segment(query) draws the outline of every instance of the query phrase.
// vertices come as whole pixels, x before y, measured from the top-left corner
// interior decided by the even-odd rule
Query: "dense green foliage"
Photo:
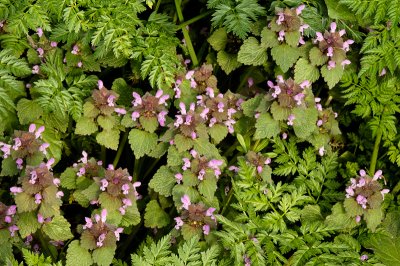
[[[400,215],[399,196],[400,136],[397,130],[400,100],[399,71],[400,2],[396,0],[367,1],[363,0],[276,0],[163,0],[100,1],[82,0],[0,0],[0,265],[122,265],[400,265]]]

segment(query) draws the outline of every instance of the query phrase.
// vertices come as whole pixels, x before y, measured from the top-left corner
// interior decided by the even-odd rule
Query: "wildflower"
[[[17,168],[18,169],[20,170],[23,169],[22,163],[23,165],[23,160],[20,158],[19,158],[16,160]]]
[[[189,159],[187,158],[183,158],[182,160],[184,161],[184,165],[182,166],[182,170],[186,170],[191,167],[191,163]]]
[[[36,204],[40,204],[42,200],[42,195],[40,193],[36,193],[38,194],[35,194],[34,199],[35,197],[35,202]]]
[[[98,241],[96,243],[97,247],[102,247],[103,245],[103,241],[105,240],[106,236],[107,235],[103,233],[98,237]]]
[[[288,118],[288,120],[287,124],[293,126],[293,122],[295,118],[295,115],[294,114],[290,114]]]
[[[325,149],[323,145],[322,147],[320,147],[318,151],[320,156],[323,156],[325,152]]]
[[[178,184],[180,184],[182,180],[183,176],[181,173],[177,173],[176,175],[175,173],[175,177]]]
[[[184,224],[182,219],[180,218],[182,217],[175,217],[174,219],[176,222],[175,229],[179,230],[183,225]]]
[[[32,68],[32,74],[38,74],[39,72],[39,66],[38,65],[34,65]]]
[[[80,68],[83,66],[82,60],[81,62],[80,60],[77,64],[77,67]]]
[[[124,232],[123,231],[123,228],[120,227],[118,228],[114,231],[114,235],[115,235],[117,241],[121,240],[120,239],[120,233]]]
[[[44,54],[44,50],[41,48],[39,48],[37,49],[38,55],[41,59],[42,58]]]
[[[104,85],[102,80],[98,80],[98,88],[100,89],[104,88]]]
[[[74,45],[72,50],[71,53],[75,55],[77,55],[79,51],[79,47],[76,45]]]
[[[58,191],[56,194],[56,198],[60,199],[60,198],[64,196],[64,195],[63,191]]]
[[[40,213],[37,215],[37,219],[40,224],[43,224],[44,222],[44,218]]]
[[[58,43],[54,41],[51,41],[51,45],[50,43],[51,47],[57,47]]]
[[[361,220],[361,216],[359,215],[357,215],[355,219],[356,223],[359,223]]]
[[[123,108],[115,108],[114,111],[119,115],[124,115],[128,112]]]
[[[39,147],[39,151],[41,151],[45,156],[47,153],[47,148],[51,145],[48,143],[44,143]]]
[[[361,261],[365,261],[368,260],[368,255],[365,254],[361,256],[360,259]]]
[[[90,228],[93,226],[92,219],[91,219],[87,217],[85,217],[86,224],[83,226],[83,229]]]
[[[16,234],[14,233],[19,230],[18,226],[14,225],[13,225],[8,228],[10,232],[11,237],[12,237]]]
[[[382,189],[384,190],[380,190],[382,191],[380,192],[382,196],[383,200],[384,199],[384,195],[390,192],[390,190],[388,189]]]
[[[114,95],[110,95],[107,99],[108,106],[113,107],[115,105],[114,101],[116,97]]]
[[[363,209],[366,209],[367,199],[368,198],[366,198],[362,195],[358,195],[356,199],[357,203],[362,206]]]
[[[37,33],[39,38],[41,38],[43,34],[43,29],[39,27],[39,28],[36,29]]]
[[[10,188],[10,192],[14,194],[15,195],[19,193],[22,193],[23,191],[21,187],[14,187],[16,186]]]
[[[375,181],[382,178],[382,170],[378,170],[374,175],[373,180]]]
[[[181,197],[181,201],[183,205],[182,204],[182,208],[187,210],[189,209],[189,205],[191,205],[190,199],[188,195],[185,194],[185,195]]]
[[[42,133],[44,132],[45,128],[46,127],[42,126],[38,128],[35,134],[36,139],[40,138]]]
[[[202,225],[204,226],[202,227],[204,235],[208,235],[210,231],[210,226],[208,224],[204,224],[206,225]]]
[[[107,180],[103,178],[101,181],[100,181],[102,185],[101,185],[100,189],[101,191],[105,191],[108,185],[108,181]]]

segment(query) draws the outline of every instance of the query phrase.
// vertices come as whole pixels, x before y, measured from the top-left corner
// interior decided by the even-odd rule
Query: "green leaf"
[[[144,156],[144,155],[148,154],[157,146],[157,142],[158,138],[157,134],[144,131],[136,129],[132,129],[129,134],[129,142],[136,158],[137,159]]]
[[[50,223],[45,223],[43,226],[43,232],[52,239],[55,240],[60,240],[64,241],[69,239],[73,237],[73,236],[70,229],[70,225],[68,221],[62,216],[60,215],[61,216],[57,216],[53,217]]]
[[[198,186],[199,191],[208,201],[212,201],[212,200],[217,189],[217,181],[215,177],[207,177],[203,179]]]
[[[98,126],[97,125],[93,120],[93,119],[88,117],[82,116],[84,117],[79,118],[76,125],[75,132],[76,134],[81,135],[90,135],[94,133],[98,130]]]
[[[294,76],[295,80],[295,82],[299,84],[305,80],[312,82],[317,81],[320,76],[318,68],[310,64],[307,59],[301,58],[297,61],[297,62],[295,66]]]
[[[4,259],[8,259],[13,257],[13,254],[12,245],[10,241],[10,233],[8,229],[6,228],[2,229],[0,229],[0,263],[5,263]],[[9,264],[5,264],[3,265],[7,265]]]
[[[67,168],[60,176],[61,186],[68,189],[75,189],[76,187],[76,180],[77,174],[73,167],[69,167],[71,168]]]
[[[358,204],[354,198],[348,198],[344,200],[343,204],[347,214],[352,217],[356,217],[357,215],[361,215],[363,214],[363,210],[361,206]]]
[[[119,130],[103,130],[103,131],[97,134],[96,137],[96,141],[101,145],[105,146],[105,147],[113,150],[117,150],[118,149],[119,141],[119,137],[120,133]]]
[[[168,150],[167,160],[167,164],[170,166],[179,166],[182,162],[182,158],[179,153],[175,146],[170,146]]]
[[[93,262],[100,266],[107,266],[111,265],[112,261],[113,260],[116,248],[116,246],[112,247],[111,247],[103,246],[105,247],[98,248],[93,251],[92,256]]]
[[[212,144],[206,139],[196,139],[194,142],[194,149],[201,155],[203,155],[207,157],[208,158],[213,158],[217,159],[221,158],[219,151],[216,146]]]
[[[140,116],[139,119],[139,121],[145,131],[147,131],[151,133],[155,132],[159,125],[158,120],[156,117],[150,117]]]
[[[94,118],[98,116],[99,112],[99,111],[92,102],[87,101],[83,106],[83,112],[84,116],[90,118]]]
[[[219,51],[217,55],[217,61],[218,63],[225,72],[227,74],[231,73],[234,70],[241,66],[241,64],[242,63],[238,62],[237,55],[228,53],[224,51]]]
[[[291,110],[290,109],[285,107],[281,107],[277,101],[274,101],[272,104],[270,109],[274,120],[282,121],[287,119],[290,114]]]
[[[149,186],[155,191],[164,196],[171,196],[172,194],[172,190],[176,183],[176,179],[175,178],[174,173],[171,172],[167,166],[161,166],[155,174],[149,183]]]
[[[188,241],[196,237],[200,238],[202,234],[202,229],[198,227],[191,226],[187,224],[184,224],[181,229],[182,234],[184,239]]]
[[[238,59],[237,57],[238,62],[242,63],[246,65],[251,65],[256,66],[261,65],[265,63],[267,59],[267,56],[266,49],[260,45],[257,39],[253,37],[249,37],[249,38],[245,40],[240,49],[238,53]]]
[[[40,227],[41,225],[37,220],[36,212],[25,212],[19,214],[19,218],[17,222],[17,225],[19,229],[19,232],[22,238],[24,238],[31,234],[35,233]]]
[[[151,228],[161,228],[167,226],[170,222],[170,218],[168,214],[161,208],[156,200],[152,200],[147,204],[144,217],[145,221],[145,226]]]
[[[83,266],[89,266],[93,265],[93,263],[91,255],[88,250],[81,247],[79,241],[77,240],[73,240],[68,246],[68,248],[66,258],[66,266],[74,266],[78,265]]]
[[[99,196],[99,202],[101,205],[103,209],[112,210],[118,210],[121,206],[122,203],[120,199],[109,194],[110,193],[105,192],[101,192]]]
[[[227,42],[227,34],[225,29],[224,28],[220,28],[213,32],[213,33],[207,40],[213,48],[214,50],[219,51],[224,50]]]
[[[217,124],[210,128],[208,128],[209,136],[213,139],[215,144],[217,144],[223,140],[228,134],[228,130],[226,126],[225,125]]]
[[[382,222],[383,217],[383,213],[381,209],[379,208],[375,209],[368,209],[364,215],[365,221],[366,219],[367,227],[373,232],[374,232],[379,224]]]
[[[300,52],[298,48],[295,48],[285,44],[280,45],[272,48],[271,50],[271,54],[276,63],[280,67],[283,72],[287,72],[293,65],[296,61],[300,55]]]
[[[340,20],[354,21],[357,20],[357,16],[355,16],[354,12],[353,12],[343,4],[342,4],[335,0],[325,0],[325,3],[328,9],[328,14],[331,19]]]
[[[328,57],[324,54],[321,51],[318,47],[314,47],[310,49],[309,56],[310,60],[312,65],[320,66],[325,64],[328,60]]]
[[[264,113],[266,114],[260,114],[260,115],[257,119],[255,126],[256,127],[256,131],[254,137],[256,139],[270,138],[274,137],[280,133],[280,128],[279,121],[274,120],[269,113]]]
[[[18,174],[19,172],[17,168],[16,162],[14,161],[12,157],[9,157],[2,160],[2,162],[1,171],[0,176],[13,176]]]
[[[18,210],[18,212],[27,212],[31,211],[36,210],[38,206],[35,202],[34,198],[24,192],[20,193],[18,193],[15,197],[15,202],[17,206]]]
[[[104,129],[106,131],[112,130],[117,123],[115,117],[111,116],[106,116],[100,115],[99,117],[98,115],[97,121],[98,125]]]
[[[298,107],[293,108],[292,112],[295,116],[295,118],[293,124],[293,128],[295,132],[296,136],[302,139],[307,139],[316,129],[317,131],[317,127],[316,125],[318,117],[318,113],[317,109],[313,106],[312,107],[306,108],[306,109]]]
[[[327,66],[323,66],[321,69],[321,74],[326,82],[327,82],[329,88],[332,89],[340,80],[344,72],[342,66],[337,65],[336,67],[329,70],[328,70]]]
[[[279,45],[279,42],[276,35],[276,32],[272,31],[266,27],[262,30],[261,35],[261,45],[266,48],[271,48]]]
[[[23,98],[18,102],[17,107],[18,116],[20,123],[24,125],[33,122],[41,116],[43,112],[43,109],[34,101]]]
[[[374,251],[374,255],[382,262],[387,266],[396,266],[400,265],[400,237],[395,238],[382,234],[375,233],[377,234],[370,234],[369,238],[366,242],[366,247],[371,249]]]
[[[301,36],[301,35],[299,31],[293,31],[289,32],[286,32],[285,35],[285,40],[288,45],[292,47],[297,47],[299,44],[299,40]]]
[[[193,140],[180,134],[177,134],[174,139],[174,142],[179,152],[183,152],[189,150],[193,145]]]
[[[136,204],[136,200],[135,202],[133,202],[132,206],[128,207],[124,216],[122,216],[122,218],[120,226],[126,227],[131,226],[133,226],[139,224],[141,219],[141,214],[140,214]]]

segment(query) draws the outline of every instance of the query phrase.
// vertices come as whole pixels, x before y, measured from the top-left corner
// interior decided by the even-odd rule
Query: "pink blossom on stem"
[[[331,60],[331,61],[328,62],[328,64],[327,69],[330,70],[336,67],[336,62]]]
[[[101,182],[101,186],[100,189],[101,191],[105,191],[108,185],[108,181],[107,180],[103,178],[100,182]]]
[[[210,231],[210,226],[208,224],[204,224],[206,225],[202,225],[204,226],[202,227],[204,235],[208,235]]]
[[[114,111],[119,115],[124,115],[128,112],[123,108],[114,108]]]
[[[128,193],[129,195],[129,188],[130,190],[129,184],[123,184],[121,188],[122,188],[123,194],[127,195]]]
[[[44,50],[43,49],[39,47],[37,50],[38,54],[39,57],[42,58],[44,54]]]
[[[132,113],[131,117],[133,121],[135,121],[140,117],[140,113],[136,111]]]
[[[300,15],[303,10],[304,10],[305,6],[304,4],[301,5],[296,8],[296,14],[299,15]]]
[[[373,180],[375,181],[382,178],[382,170],[377,170],[375,174],[374,175]]]
[[[10,232],[11,237],[12,237],[16,234],[14,233],[19,230],[18,226],[14,225],[13,225],[8,228]]]
[[[54,164],[55,160],[54,158],[50,158],[46,164],[47,169],[49,170],[53,169],[50,167]]]
[[[55,48],[53,47],[57,47],[58,43],[54,41],[51,41],[51,45],[50,43],[51,47]]]
[[[91,219],[87,217],[85,217],[86,224],[83,226],[83,229],[90,228],[93,226],[92,219]]]
[[[108,106],[112,107],[115,106],[115,105],[114,101],[116,97],[114,95],[110,95],[107,99]]]
[[[295,120],[295,115],[294,114],[290,114],[288,118],[288,120],[287,124],[292,126],[293,124],[294,118]]]
[[[177,173],[176,175],[175,173],[175,177],[178,184],[180,184],[182,180],[183,176],[181,173]]]
[[[4,222],[9,223],[13,222],[12,221],[12,218],[9,216],[5,216],[4,221]]]
[[[123,228],[120,227],[118,228],[114,231],[114,235],[115,235],[117,241],[121,240],[120,239],[120,233],[124,232],[123,231]]]
[[[320,147],[318,151],[320,156],[323,156],[325,153],[325,149],[323,145],[322,147]]]
[[[39,147],[39,151],[41,151],[45,156],[47,153],[47,148],[51,145],[48,143],[44,143]]]
[[[74,45],[72,50],[71,53],[75,55],[77,55],[79,51],[79,47],[76,45]]]
[[[19,148],[22,144],[21,140],[19,139],[21,138],[15,138],[14,141],[15,143],[13,147],[12,146],[13,150],[18,150]]]
[[[34,65],[32,68],[32,74],[38,74],[40,69],[38,65]]]
[[[37,130],[35,134],[36,139],[40,138],[42,133],[44,132],[45,128],[44,126],[40,126]]]
[[[184,163],[183,167],[182,165],[182,170],[186,170],[191,167],[191,163],[189,159],[188,158],[184,158],[182,159]]]
[[[41,38],[43,34],[43,29],[39,27],[39,28],[36,29],[37,34],[39,38]]]
[[[382,191],[380,192],[384,200],[384,195],[390,192],[390,190],[388,189],[382,189],[384,190],[380,190]]]
[[[346,65],[350,65],[351,63],[351,61],[347,59],[346,59],[342,61],[341,64],[341,65],[343,68],[343,70]]]
[[[35,202],[36,204],[40,204],[42,200],[42,195],[40,193],[36,193],[38,194],[35,194]]]
[[[61,199],[64,195],[63,191],[58,191],[56,194],[56,198],[60,199],[60,197]]]
[[[166,111],[161,111],[157,116],[158,121],[160,125],[161,126],[165,126],[165,122],[166,120],[165,116],[166,116],[168,112]]]
[[[355,218],[356,223],[359,223],[361,220],[361,216],[359,215],[358,214]]]
[[[174,219],[176,223],[175,228],[175,229],[179,230],[183,225],[184,224],[182,219],[180,218],[182,217],[175,217]]]
[[[18,169],[20,170],[23,169],[23,164],[22,166],[23,162],[22,158],[19,158],[16,160],[17,168]]]
[[[316,32],[316,36],[317,36],[316,40],[320,42],[323,41],[324,41],[324,37],[323,37],[322,33],[318,32]]]
[[[358,195],[356,199],[357,203],[362,206],[363,209],[366,209],[367,199],[367,198],[362,195]]]
[[[280,41],[284,41],[285,32],[282,30],[281,31],[280,30],[278,34],[279,34],[278,40]]]
[[[331,33],[334,33],[336,31],[337,25],[335,22],[332,22],[330,26],[331,28]]]
[[[40,224],[43,224],[44,222],[44,218],[40,213],[37,215],[37,219]]]
[[[18,194],[19,193],[23,192],[22,188],[20,187],[14,187],[16,186],[10,188],[10,192],[14,195]]]
[[[97,247],[102,247],[103,245],[103,243],[106,237],[106,235],[107,234],[103,233],[98,237],[98,241],[96,243]]]
[[[136,92],[133,92],[132,95],[134,99],[132,102],[132,105],[135,107],[142,104],[142,99],[140,95]]]
[[[189,205],[191,205],[191,202],[189,196],[185,194],[185,195],[181,197],[181,201],[183,205],[182,204],[182,208],[187,210],[189,209]]]
[[[16,214],[17,205],[16,207],[16,205],[13,205],[9,206],[6,212],[6,215],[10,215],[11,216]]]
[[[349,51],[349,46],[354,43],[354,41],[350,39],[349,39],[344,42],[342,47],[344,51],[347,51],[345,52]]]
[[[360,176],[362,177],[366,176],[366,171],[363,169],[362,168],[359,172]]]

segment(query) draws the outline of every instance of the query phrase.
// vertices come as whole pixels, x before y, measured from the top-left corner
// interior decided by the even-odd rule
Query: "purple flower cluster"
[[[203,180],[205,177],[209,176],[214,177],[218,179],[221,174],[221,166],[225,163],[221,160],[213,159],[209,160],[204,156],[200,156],[193,148],[190,152],[192,158],[188,158],[186,157],[182,159],[183,163],[181,169],[184,171],[191,171],[199,180]],[[178,184],[182,181],[183,176],[182,173],[176,173],[175,177]]]
[[[10,157],[14,160],[18,169],[22,170],[27,159],[35,157],[39,155],[43,157],[47,154],[48,143],[45,143],[41,140],[45,127],[41,126],[37,129],[35,124],[30,124],[28,132],[24,131],[15,131],[12,144],[7,144],[0,141],[0,150],[3,152],[2,157],[5,159]]]
[[[127,112],[122,108],[120,108],[116,106],[116,101],[118,100],[119,96],[115,91],[109,90],[104,87],[103,83],[100,79],[98,82],[98,90],[94,90],[92,94],[92,97],[94,101],[94,104],[101,114],[106,115],[110,115],[115,112],[119,114],[124,114]]]
[[[302,18],[300,17],[301,13],[305,7],[305,5],[301,5],[296,8],[277,9],[276,19],[270,22],[270,28],[278,34],[278,41],[282,42],[286,40],[288,34],[295,34],[298,39],[297,45],[302,45],[306,43],[303,38],[304,30],[310,27],[308,24],[304,24]]]
[[[115,245],[115,241],[119,241],[120,235],[123,231],[123,228],[110,225],[106,223],[107,215],[107,210],[103,209],[100,214],[95,214],[93,218],[85,217],[86,224],[82,226],[84,231],[83,230],[82,237],[86,240],[85,245],[88,249],[92,250],[97,248]]]
[[[271,162],[271,158],[265,156],[260,153],[257,153],[253,151],[249,151],[246,155],[246,159],[248,163],[256,168],[258,174],[261,174],[264,169],[264,167],[270,164]],[[236,171],[236,169],[233,168],[231,169]]]
[[[379,207],[384,199],[385,194],[389,193],[389,189],[382,189],[382,185],[377,181],[384,178],[380,169],[375,173],[373,177],[368,176],[365,170],[360,170],[358,178],[351,178],[351,183],[346,189],[346,198],[352,198],[364,209],[375,208]]]
[[[272,97],[277,99],[280,105],[279,106],[292,108],[298,106],[302,106],[304,103],[304,99],[306,95],[305,89],[310,87],[311,83],[307,80],[304,81],[299,84],[295,83],[293,79],[290,78],[285,81],[282,76],[278,75],[276,80],[277,84],[275,84],[271,81],[266,82],[271,89]]]
[[[343,68],[351,63],[346,57],[346,54],[349,50],[350,45],[354,43],[354,41],[350,39],[345,40],[341,37],[347,32],[343,29],[337,32],[337,24],[333,21],[330,26],[331,28],[330,32],[326,31],[323,35],[321,32],[316,32],[317,37],[314,42],[314,43],[318,44],[319,49],[324,55],[328,57],[328,62],[327,66],[328,70],[334,69],[337,65],[341,65]]]
[[[181,216],[175,217],[174,219],[176,223],[175,227],[178,231],[185,224],[194,228],[201,228],[204,235],[208,235],[210,233],[210,229],[216,227],[216,219],[214,215],[215,208],[211,207],[207,209],[204,204],[200,203],[195,204],[191,203],[189,196],[185,194],[185,195],[181,197],[182,206],[181,207],[182,212]]]
[[[0,203],[0,230],[6,228],[8,228],[9,231],[11,236],[14,236],[16,231],[18,230],[18,227],[15,225],[14,216],[16,214],[17,206],[15,205],[8,206],[1,202]]]
[[[163,90],[158,90],[154,96],[148,93],[146,93],[142,98],[137,92],[133,92],[132,95],[134,99],[132,102],[133,107],[131,117],[133,121],[137,121],[141,117],[148,119],[157,118],[158,122],[160,126],[165,126],[166,118],[168,111],[166,107],[167,105],[167,100],[171,97],[167,94],[164,94]]]

